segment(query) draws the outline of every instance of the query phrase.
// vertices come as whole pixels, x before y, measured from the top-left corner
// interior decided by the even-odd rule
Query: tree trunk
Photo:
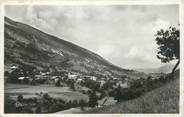
[[[178,59],[178,61],[172,70],[171,74],[171,78],[175,77],[174,76],[174,73],[180,62],[180,59]]]

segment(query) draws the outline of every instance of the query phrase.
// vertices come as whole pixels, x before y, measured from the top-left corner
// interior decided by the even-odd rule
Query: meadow
[[[86,113],[179,113],[179,79],[175,79],[170,81],[166,84],[147,93],[135,99],[122,102],[119,103],[114,105],[101,107],[102,108],[96,108],[89,111]]]

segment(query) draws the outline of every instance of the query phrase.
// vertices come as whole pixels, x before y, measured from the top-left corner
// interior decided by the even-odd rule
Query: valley
[[[144,100],[151,97],[152,92],[159,92],[162,86],[168,90],[167,85],[172,84],[171,81],[178,82],[179,76],[179,70],[176,71],[174,78],[170,78],[170,74],[166,73],[145,73],[142,71],[122,68],[113,64],[94,52],[81,47],[75,44],[45,33],[35,28],[23,23],[17,22],[5,17],[4,32],[5,39],[4,40],[4,59],[4,70],[5,92],[5,113],[65,113],[69,114],[74,113],[118,113],[123,112],[127,113],[150,112],[154,112],[156,113],[160,110],[152,110],[153,108],[149,110],[134,110],[130,111],[128,110],[138,103],[139,106],[143,99]],[[178,107],[176,106],[170,108],[177,108],[174,110],[168,111],[178,113]],[[176,97],[174,97],[174,101],[179,100],[177,97],[179,93],[176,93]],[[123,108],[125,104],[127,108]],[[155,97],[160,94],[155,94]],[[175,90],[179,91],[179,88]],[[134,103],[132,105],[128,103]]]

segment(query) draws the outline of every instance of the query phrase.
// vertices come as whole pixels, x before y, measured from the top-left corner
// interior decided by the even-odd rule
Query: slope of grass
[[[173,80],[163,86],[151,91],[140,97],[135,99],[123,102],[110,106],[108,106],[100,108],[96,108],[89,111],[86,113],[179,113],[179,79],[174,79],[176,80]]]

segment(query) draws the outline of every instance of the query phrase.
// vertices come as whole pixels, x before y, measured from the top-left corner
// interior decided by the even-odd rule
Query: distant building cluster
[[[25,69],[20,67],[21,66],[15,65],[13,65],[10,67],[9,74],[11,74],[16,71],[18,72],[18,75],[16,76],[15,75],[10,78],[9,76],[9,80],[13,79],[11,78],[17,77],[17,82],[21,83],[25,83],[25,82],[32,85],[41,84],[45,84],[54,85],[58,83],[59,86],[63,86],[64,84],[63,85],[62,81],[72,81],[75,83],[79,84],[83,82],[85,82],[86,79],[91,80],[95,82],[96,82],[100,83],[100,87],[102,87],[105,83],[109,82],[114,84],[113,87],[116,88],[117,86],[121,86],[123,88],[128,88],[129,86],[129,79],[126,75],[121,78],[117,78],[113,77],[111,78],[107,76],[105,77],[98,77],[90,75],[85,75],[81,73],[67,70],[61,70],[56,72],[55,70],[49,67],[48,70],[44,71],[39,70],[35,69],[34,68],[33,73],[28,73],[31,71],[25,71]]]

